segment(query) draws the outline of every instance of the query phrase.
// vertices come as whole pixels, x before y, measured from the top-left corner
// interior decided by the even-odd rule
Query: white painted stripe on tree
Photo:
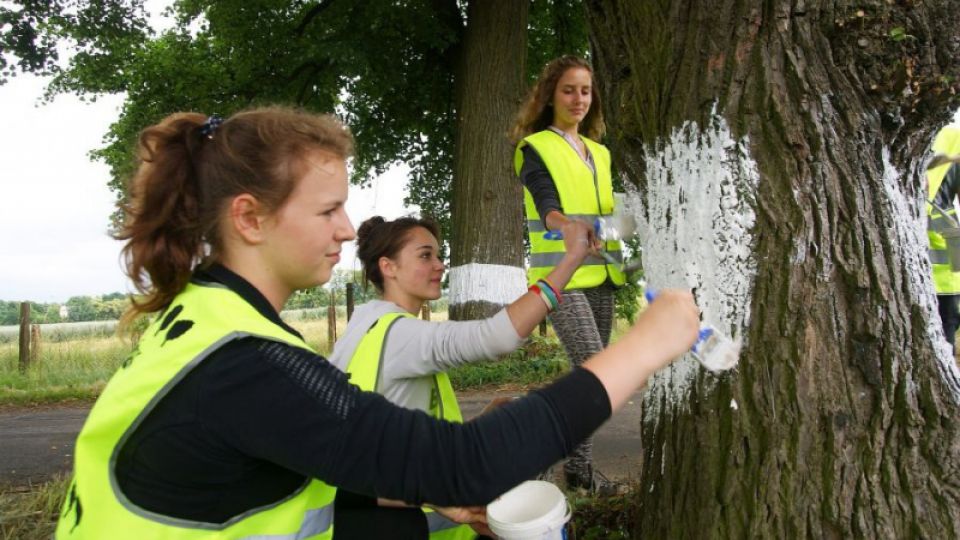
[[[896,238],[893,248],[904,264],[909,291],[927,322],[927,331],[935,352],[943,379],[952,390],[954,400],[960,404],[960,372],[954,360],[952,351],[944,336],[934,291],[931,268],[928,256],[927,222],[924,189],[915,189],[913,193],[904,193],[902,189],[902,175],[891,162],[889,147],[883,147],[882,154],[884,173],[884,184]]]
[[[450,305],[452,306],[474,301],[480,301],[503,305],[510,304],[521,296],[526,293],[526,274],[523,268],[504,265],[473,263],[451,268],[449,272]]]
[[[750,307],[756,268],[751,229],[755,221],[754,203],[759,183],[757,163],[749,156],[749,144],[746,138],[735,140],[725,119],[717,113],[715,108],[705,127],[689,121],[655,146],[645,148],[647,195],[645,199],[633,192],[627,205],[635,216],[643,246],[642,254],[647,283],[654,288],[696,288],[696,297],[705,323],[721,330],[732,338],[743,338],[750,318]],[[675,405],[685,403],[700,366],[690,354],[654,376],[644,401],[654,418],[658,417],[661,404]]]

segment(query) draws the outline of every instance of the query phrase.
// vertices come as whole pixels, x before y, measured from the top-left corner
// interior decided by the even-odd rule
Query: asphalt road
[[[38,409],[34,408],[0,411],[0,486],[20,486],[46,481],[58,472],[68,472],[72,466],[72,458],[75,439],[89,411],[89,406],[52,406]],[[639,473],[640,447],[640,400],[637,394],[635,399],[603,426],[595,435],[594,458],[597,467],[610,478],[624,480],[635,476]],[[484,406],[496,397],[518,395],[510,392],[472,392],[457,394],[465,418],[471,418],[479,413]]]

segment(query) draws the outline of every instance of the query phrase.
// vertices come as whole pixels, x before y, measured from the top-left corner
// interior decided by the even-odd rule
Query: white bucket
[[[487,506],[487,518],[490,529],[502,540],[562,540],[566,539],[565,526],[571,516],[571,510],[564,495],[558,487],[548,481],[526,481],[507,492]]]

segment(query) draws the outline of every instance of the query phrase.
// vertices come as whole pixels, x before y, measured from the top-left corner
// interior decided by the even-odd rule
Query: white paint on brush
[[[718,329],[732,339],[742,339],[750,317],[752,286],[756,273],[751,230],[755,222],[754,203],[759,182],[759,173],[756,163],[749,154],[748,138],[734,139],[727,123],[715,110],[705,126],[687,122],[654,147],[645,148],[647,191],[645,199],[635,192],[629,205],[634,211],[643,248],[642,254],[647,283],[654,288],[672,287],[694,289],[698,305],[702,311],[704,324]],[[645,396],[645,407],[657,418],[661,404],[675,405],[685,402],[696,376],[703,371],[690,354],[655,375]]]
[[[525,269],[513,266],[490,264],[470,263],[465,265],[458,266],[450,269],[449,274],[450,305],[457,305],[475,301],[480,301],[503,305],[510,304],[527,292]]]
[[[883,147],[882,154],[884,173],[884,185],[896,239],[892,244],[898,258],[903,261],[906,282],[912,298],[916,301],[926,322],[927,333],[933,345],[943,379],[952,390],[955,402],[960,403],[960,375],[950,347],[944,336],[937,306],[932,279],[932,271],[929,261],[926,229],[925,190],[919,190],[914,194],[907,194],[902,191],[901,182],[902,175],[891,162],[889,148]]]

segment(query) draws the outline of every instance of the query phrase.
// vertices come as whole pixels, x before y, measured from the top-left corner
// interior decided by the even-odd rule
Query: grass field
[[[121,364],[131,349],[131,342],[108,332],[100,331],[88,334],[65,332],[42,336],[38,357],[24,374],[18,370],[18,343],[14,340],[0,341],[0,406],[19,406],[54,403],[71,400],[94,400],[112,374]],[[455,388],[461,390],[510,385],[523,387],[542,384],[551,380],[567,370],[565,355],[551,330],[546,337],[534,336],[525,347],[497,362],[478,363],[462,367],[449,373]],[[326,317],[318,318],[319,312],[305,311],[286,317],[288,322],[304,335],[307,342],[322,354],[328,355],[331,348],[328,342]],[[346,326],[345,313],[340,313],[336,324],[339,335]],[[446,321],[446,311],[432,314],[433,321]],[[619,321],[614,336],[623,331],[627,324]]]
[[[59,512],[70,480],[65,477],[60,477],[40,485],[15,488],[9,488],[5,491],[0,490],[0,540],[46,540],[52,538]]]

